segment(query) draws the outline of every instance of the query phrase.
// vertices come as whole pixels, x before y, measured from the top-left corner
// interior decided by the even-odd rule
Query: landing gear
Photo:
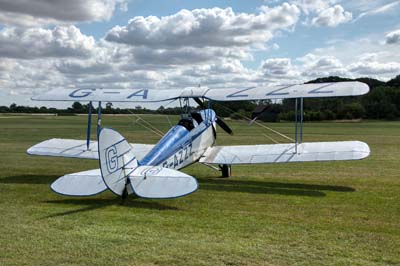
[[[221,169],[222,175],[223,178],[227,178],[231,176],[231,165],[225,164],[221,165],[219,165],[220,169]]]

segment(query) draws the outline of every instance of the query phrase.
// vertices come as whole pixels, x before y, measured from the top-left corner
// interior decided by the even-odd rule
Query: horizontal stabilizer
[[[357,141],[344,141],[340,142],[314,142],[298,144],[296,153],[295,144],[281,144],[259,145],[220,146],[210,147],[200,160],[201,163],[220,164],[246,164],[269,163],[303,162],[324,161],[349,160],[358,160],[368,157],[370,153],[369,147],[366,143]]]
[[[31,155],[51,156],[60,157],[78,158],[87,159],[98,159],[98,145],[97,141],[91,141],[89,147],[88,151],[86,145],[86,140],[63,139],[55,138],[52,139],[46,140],[35,145],[28,149],[27,153]],[[140,159],[144,157],[155,145],[149,144],[142,144],[130,143],[135,154],[136,158]]]
[[[106,190],[107,188],[103,181],[99,168],[98,169],[86,171],[65,175],[59,178],[51,184],[51,189],[55,192],[59,194],[70,196],[91,196],[102,192]]]
[[[132,189],[137,196],[145,198],[174,198],[184,196],[197,190],[198,186],[196,179],[182,172],[166,168],[150,166],[139,166],[133,173],[129,175],[130,183]]]
[[[100,101],[109,102],[157,102],[177,99],[180,98],[205,98],[218,101],[234,101],[251,100],[274,99],[297,98],[313,98],[326,97],[349,96],[356,96],[368,93],[369,89],[367,84],[355,81],[347,82],[320,83],[306,84],[278,85],[257,86],[244,88],[218,88],[196,87],[189,87],[182,89],[160,89],[156,90],[142,89],[104,89],[100,88],[86,89],[54,89],[44,94],[33,97],[32,100],[43,101],[72,101],[87,102],[91,101],[96,102]]]

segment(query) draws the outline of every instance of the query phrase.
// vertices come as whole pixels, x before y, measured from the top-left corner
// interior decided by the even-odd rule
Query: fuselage
[[[139,165],[145,165],[160,166],[177,170],[187,166],[199,160],[200,158],[208,148],[214,144],[215,140],[215,112],[211,109],[206,109],[196,113],[192,113],[192,116],[187,118],[181,119],[177,125],[170,129],[148,154],[139,161]]]

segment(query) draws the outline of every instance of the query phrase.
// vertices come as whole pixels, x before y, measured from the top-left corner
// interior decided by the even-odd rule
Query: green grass
[[[0,265],[400,265],[400,122],[331,123],[306,123],[305,128],[305,141],[358,140],[367,142],[371,148],[371,156],[364,161],[242,166],[233,166],[233,178],[219,179],[219,173],[198,163],[183,170],[199,179],[200,187],[197,192],[183,198],[168,200],[147,200],[130,197],[124,206],[119,205],[119,199],[109,192],[88,198],[69,198],[52,193],[48,185],[63,174],[97,168],[97,161],[29,156],[25,154],[26,149],[37,142],[53,137],[85,139],[85,117],[0,117]],[[270,143],[265,134],[281,139],[256,126],[249,127],[245,122],[228,121],[236,133],[230,137],[219,130],[218,145]],[[131,117],[104,117],[103,123],[117,129],[132,142],[155,143],[159,137],[145,130]],[[165,116],[144,116],[164,132],[170,127]],[[267,125],[286,134],[292,134],[293,126],[287,122]]]

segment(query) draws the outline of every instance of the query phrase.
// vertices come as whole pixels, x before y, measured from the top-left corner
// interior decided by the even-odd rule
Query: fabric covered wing
[[[72,101],[87,102],[91,101],[96,102],[100,101],[109,102],[154,102],[170,100],[177,98],[181,95],[182,89],[157,90],[139,89],[107,89],[95,88],[93,89],[77,89],[73,90],[69,89],[54,89],[39,96],[32,97],[32,100],[41,101]]]
[[[357,141],[344,141],[342,142],[314,142],[298,144],[296,153],[294,144],[249,145],[235,146],[216,146],[208,149],[200,160],[201,163],[222,164],[246,164],[269,163],[303,162],[322,161],[349,160],[358,160],[367,157],[370,153],[369,147],[366,143]]]
[[[43,101],[74,101],[87,102],[91,101],[96,102],[100,101],[109,102],[155,102],[171,100],[179,98],[206,98],[218,101],[233,101],[265,99],[302,98],[319,97],[354,96],[366,94],[369,90],[368,84],[358,82],[337,82],[333,83],[299,84],[289,85],[262,86],[243,88],[222,88],[222,89],[202,87],[189,87],[182,89],[162,89],[158,90],[138,89],[77,89],[73,90],[63,89],[55,89],[41,95],[33,97],[32,100]]]
[[[59,194],[70,196],[91,196],[102,192],[106,190],[107,188],[103,181],[99,168],[98,169],[86,171],[65,175],[59,178],[51,184],[51,189],[55,192]]]
[[[151,166],[140,166],[129,175],[131,189],[132,189],[134,193],[140,197],[147,198],[174,198],[187,195],[197,190],[198,184],[195,178],[182,172],[171,169]]]
[[[266,99],[302,98],[349,96],[354,96],[366,94],[369,90],[369,88],[367,84],[359,82],[338,82],[334,83],[322,83],[308,84],[286,85],[251,87],[239,90],[237,89],[210,89],[205,94],[205,98],[207,98],[218,101],[234,101]]]
[[[74,158],[91,159],[98,159],[98,146],[97,141],[91,141],[89,146],[89,150],[87,150],[86,145],[86,141],[84,140],[64,139],[54,138],[42,142],[35,145],[28,149],[27,153],[31,155],[40,155],[45,156],[66,157]],[[131,143],[132,148],[135,155],[139,160],[145,156],[153,147],[155,145],[149,144],[139,144]]]

